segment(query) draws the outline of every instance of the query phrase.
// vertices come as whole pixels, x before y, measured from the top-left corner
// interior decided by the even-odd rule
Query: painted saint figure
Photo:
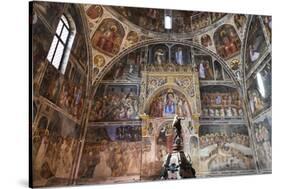
[[[114,24],[113,26],[111,26],[109,30],[105,31],[101,37],[99,39],[97,43],[97,46],[103,50],[107,51],[108,52],[112,53],[114,49],[114,45],[117,35],[116,37],[117,28]]]
[[[178,48],[175,54],[176,59],[176,63],[180,65],[183,65],[183,52],[181,47],[178,47]]]
[[[164,60],[164,56],[165,54],[163,50],[161,49],[157,49],[157,51],[155,53],[155,59],[157,64],[161,65],[162,64]]]
[[[108,165],[108,159],[109,153],[106,147],[107,142],[106,141],[102,141],[100,156],[100,162],[97,164],[93,174],[93,178],[106,178],[111,176],[112,175],[112,171]]]
[[[175,114],[175,103],[174,96],[173,92],[168,92],[166,97],[165,112],[165,113],[170,114]]]
[[[254,48],[251,44],[249,48],[250,59],[253,64],[260,56],[260,53],[256,50]]]
[[[206,78],[205,69],[204,64],[203,66],[203,62],[204,61],[200,62],[199,67],[199,75],[200,79],[205,79]]]

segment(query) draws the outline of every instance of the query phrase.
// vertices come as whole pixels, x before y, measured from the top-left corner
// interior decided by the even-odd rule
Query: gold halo
[[[103,56],[101,55],[96,55],[94,58],[94,63],[97,67],[101,67],[105,64],[105,60]],[[102,62],[103,63],[99,63],[100,59]]]

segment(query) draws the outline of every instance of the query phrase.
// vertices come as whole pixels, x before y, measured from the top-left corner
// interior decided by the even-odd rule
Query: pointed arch
[[[155,90],[152,95],[150,95],[146,101],[145,106],[144,104],[142,112],[145,112],[147,114],[149,113],[151,104],[152,104],[154,98],[155,98],[162,92],[166,90],[170,89],[174,90],[182,95],[183,95],[186,100],[188,106],[188,110],[191,116],[193,111],[194,113],[195,111],[196,110],[192,110],[190,103],[193,100],[188,96],[187,96],[183,90],[179,87],[175,85],[167,84],[165,85],[164,85]]]

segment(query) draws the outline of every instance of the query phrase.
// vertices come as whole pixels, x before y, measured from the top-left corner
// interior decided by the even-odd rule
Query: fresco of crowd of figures
[[[103,183],[133,182],[143,180],[158,180],[165,156],[172,150],[173,129],[171,125],[174,114],[184,117],[183,124],[184,152],[190,156],[198,177],[263,173],[271,173],[271,43],[271,17],[236,14],[215,13],[188,11],[173,11],[173,27],[170,33],[176,37],[186,40],[186,43],[169,41],[165,38],[164,19],[164,10],[147,8],[139,8],[38,2],[33,4],[32,20],[33,112],[32,135],[32,169],[34,186],[48,186]],[[59,20],[62,15],[67,15],[75,25],[75,36],[68,63],[64,74],[57,70],[46,58]],[[141,44],[158,37],[157,43]],[[183,34],[192,35],[189,39],[184,39]]]

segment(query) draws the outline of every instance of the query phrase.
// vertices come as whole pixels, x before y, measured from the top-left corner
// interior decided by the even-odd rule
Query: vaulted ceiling
[[[164,18],[165,10],[144,8],[135,8],[108,6],[92,5],[84,5],[84,9],[90,31],[89,33],[91,40],[94,72],[93,77],[93,82],[95,81],[95,77],[99,78],[99,73],[102,73],[107,64],[133,49],[137,47],[153,41],[164,41],[185,42],[191,44],[198,49],[216,56],[220,61],[225,63],[235,76],[241,67],[241,52],[248,15],[240,15],[216,13],[202,12],[169,10],[169,14],[172,18],[172,30],[167,30],[164,26]],[[114,48],[109,45],[105,47],[102,41],[103,35],[107,35],[116,39],[114,43]],[[230,47],[230,50],[226,53],[224,48]],[[104,62],[98,64],[97,61]],[[235,46],[232,50],[233,43]],[[110,36],[112,32],[114,35]]]

